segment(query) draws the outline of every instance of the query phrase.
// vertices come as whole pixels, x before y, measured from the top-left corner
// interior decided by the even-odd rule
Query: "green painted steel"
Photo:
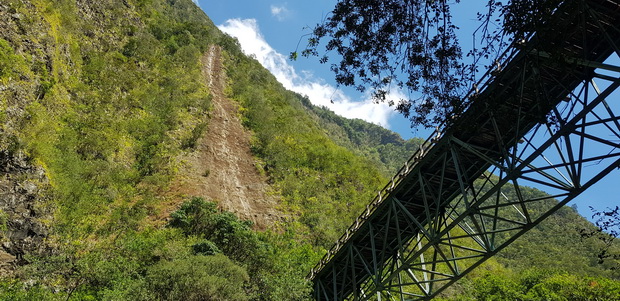
[[[547,29],[531,35],[525,43],[510,48],[499,59],[501,70],[490,70],[474,87],[468,96],[470,106],[450,127],[434,133],[376,197],[308,276],[314,282],[314,292],[316,300],[429,300],[502,249],[612,171],[620,167],[620,118],[613,111],[619,105],[614,93],[620,84],[620,68],[615,61],[607,61],[612,54],[620,58],[620,30],[614,26],[620,23],[620,0],[566,1],[548,21]],[[528,197],[519,189],[522,184],[540,187],[550,194],[544,197]],[[508,188],[516,190],[516,198],[510,199],[503,193]],[[532,205],[548,204],[545,210],[531,210]]]

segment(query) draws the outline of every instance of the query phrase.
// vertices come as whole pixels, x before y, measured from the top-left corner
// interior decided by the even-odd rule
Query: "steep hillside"
[[[280,214],[277,210],[277,200],[272,188],[267,184],[267,178],[264,174],[260,174],[257,169],[255,159],[251,152],[250,145],[251,134],[244,128],[239,118],[237,104],[233,101],[224,96],[225,76],[221,59],[221,50],[218,46],[212,45],[202,58],[201,61],[208,86],[212,92],[212,107],[205,135],[197,139],[192,151],[182,156],[180,169],[176,179],[171,186],[178,204],[180,200],[189,196],[201,196],[208,200],[216,202],[224,209],[233,212],[242,219],[250,220],[260,229],[264,229],[275,223]],[[176,206],[169,206],[173,210]]]
[[[332,142],[314,120],[306,115],[296,96],[284,90],[263,68],[241,54],[235,41],[221,34],[191,1],[53,1],[35,0],[2,2],[0,13],[3,29],[0,34],[1,97],[3,182],[2,189],[3,250],[1,254],[4,277],[0,299],[140,299],[167,298],[205,299],[207,295],[225,299],[297,299],[307,293],[304,275],[321,255],[321,247],[314,249],[308,241],[327,248],[357,213],[383,180],[371,162]],[[224,81],[224,73],[217,72],[222,59],[229,74],[257,74],[266,79],[261,89],[270,105],[253,111],[240,97],[239,90],[251,88],[243,79]],[[246,114],[271,114],[277,117],[284,111],[290,120],[262,119],[265,131],[248,132],[237,124],[238,115],[247,127],[251,121]],[[222,206],[253,220],[262,228],[271,228],[278,232],[255,233],[252,224],[222,210]],[[219,271],[192,274],[183,267],[219,265]],[[183,283],[197,283],[198,287],[171,290],[169,279]],[[218,201],[219,210],[203,199]],[[209,51],[224,48],[221,56]],[[227,88],[220,85],[228,81],[236,82]],[[273,184],[268,189],[265,180]]]
[[[423,141],[420,137],[407,140],[402,139],[398,134],[379,126],[357,119],[349,119],[341,117],[326,108],[314,106],[306,98],[301,98],[302,103],[306,106],[312,115],[316,115],[319,123],[329,136],[333,140],[338,144],[354,151],[359,155],[368,158],[377,163],[377,168],[383,171],[388,176],[394,175],[403,166],[405,162],[418,148]]]
[[[392,132],[359,120],[348,120],[310,104],[306,98],[286,90],[257,61],[244,55],[235,40],[221,33],[191,0],[7,0],[0,2],[0,178],[0,300],[306,300],[309,296],[309,284],[303,278],[420,142],[416,139],[405,141]],[[590,225],[568,207],[444,295],[453,299],[536,299],[560,284],[564,298],[579,290],[601,299],[620,290],[619,282],[602,277],[619,277],[614,270],[596,263],[596,243],[579,239],[579,229]]]

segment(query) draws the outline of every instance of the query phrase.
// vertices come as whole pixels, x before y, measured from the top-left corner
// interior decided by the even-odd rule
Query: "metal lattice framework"
[[[500,70],[489,71],[470,93],[471,105],[450,128],[435,133],[405,165],[311,272],[316,300],[426,300],[430,299],[502,249],[612,171],[620,168],[620,117],[612,109],[619,107],[616,90],[620,84],[620,31],[616,26],[620,21],[620,1],[615,0],[570,1],[559,8],[547,23],[547,31],[534,33],[525,44],[509,49],[502,57],[504,67]],[[548,193],[520,188],[524,185],[538,187]]]

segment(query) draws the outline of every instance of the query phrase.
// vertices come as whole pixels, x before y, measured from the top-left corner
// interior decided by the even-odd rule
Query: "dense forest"
[[[0,11],[0,300],[308,300],[311,295],[306,275],[391,176],[418,147],[420,139],[403,140],[395,133],[362,121],[345,119],[324,108],[313,106],[307,98],[286,90],[255,60],[243,54],[236,40],[221,33],[192,0],[1,0]],[[613,259],[600,263],[597,256],[604,245],[596,237],[582,238],[581,232],[595,227],[567,206],[444,293],[445,300],[620,300],[620,273]],[[225,79],[224,97],[236,104],[240,122],[251,135],[250,147],[256,172],[264,176],[277,205],[278,218],[263,229],[223,208],[208,195],[183,195],[172,193],[185,167],[184,157],[199,151],[198,144],[214,144],[218,141],[204,141],[205,133],[217,120],[213,113],[215,92],[209,86],[202,57],[213,47],[220,49]],[[215,170],[202,171],[204,181],[209,181]],[[545,193],[532,188],[526,191],[534,195]]]

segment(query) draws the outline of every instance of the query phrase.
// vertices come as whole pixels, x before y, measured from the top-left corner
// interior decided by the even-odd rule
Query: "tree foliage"
[[[232,212],[221,212],[217,209],[217,205],[212,202],[206,202],[203,198],[195,197],[182,204],[181,208],[171,214],[171,218],[169,226],[181,229],[185,235],[191,235],[200,237],[206,240],[193,245],[192,248],[199,253],[216,253],[220,250],[236,261],[245,263],[249,260],[253,261],[252,265],[259,266],[261,263],[261,257],[265,257],[268,246],[260,240],[256,233],[251,229],[252,223],[249,221],[240,220]]]
[[[444,1],[421,1],[375,0],[369,1],[354,0],[350,1],[338,1],[330,16],[325,21],[314,28],[308,43],[308,48],[302,51],[302,55],[319,55],[319,42],[323,39],[328,38],[325,48],[327,52],[334,51],[342,58],[339,63],[330,65],[338,83],[347,86],[354,86],[359,92],[370,88],[376,101],[387,101],[392,104],[415,124],[429,125],[461,111],[463,107],[459,97],[463,84],[461,80],[463,76],[462,53],[455,34],[456,25],[452,24],[450,6]],[[388,95],[389,88],[405,88],[414,93],[411,99],[392,100]],[[325,54],[320,61],[325,63],[329,60]]]
[[[559,301],[568,300],[580,301],[595,300],[617,300],[620,293],[620,282],[602,278],[572,275],[567,273],[555,272],[542,269],[532,268],[521,273],[514,278],[510,279],[500,275],[496,275],[489,273],[475,280],[473,297],[462,297],[458,300],[521,300],[525,301],[534,300],[555,300]]]
[[[370,0],[339,0],[327,18],[315,26],[309,36],[307,46],[300,53],[304,56],[320,56],[320,63],[326,63],[335,56],[336,62],[330,64],[337,84],[354,87],[361,92],[370,89],[375,101],[386,101],[411,120],[412,125],[435,126],[450,122],[452,116],[460,114],[467,106],[466,92],[470,90],[473,78],[477,70],[476,61],[471,63],[463,61],[463,52],[457,37],[458,24],[452,23],[452,7],[460,2],[413,0]],[[465,53],[473,56],[484,57],[486,62],[516,39],[521,40],[528,34],[542,27],[547,19],[564,0],[495,1],[489,0],[486,5],[487,11],[478,13],[477,17],[481,23],[483,42]],[[391,92],[402,90],[405,97],[396,100]],[[290,57],[295,60],[299,55],[295,50]]]
[[[209,256],[193,256],[188,258],[158,263],[151,267],[146,275],[145,280],[150,291],[144,300],[193,300],[197,301],[206,300],[249,300],[249,295],[242,289],[245,282],[249,280],[247,272],[242,268],[236,265],[223,254]]]

